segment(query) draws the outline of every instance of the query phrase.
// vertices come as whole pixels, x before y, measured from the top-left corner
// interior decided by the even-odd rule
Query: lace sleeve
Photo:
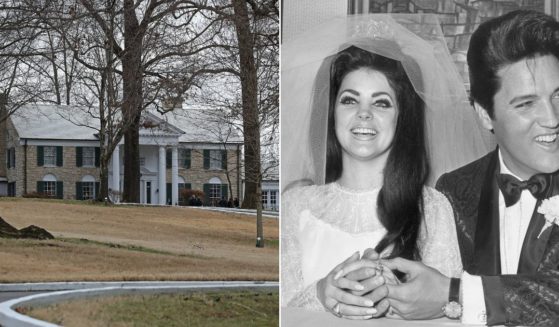
[[[460,277],[462,270],[462,266],[452,208],[446,197],[441,193],[427,186],[424,190],[424,225],[421,229],[419,240],[419,247],[423,263],[438,270],[443,274],[450,277]]]
[[[294,189],[284,194],[281,203],[281,306],[301,307],[313,310],[326,310],[316,296],[316,281],[307,287],[304,287],[301,267],[301,248],[298,239],[298,222],[299,214],[303,209],[305,194],[298,189]]]

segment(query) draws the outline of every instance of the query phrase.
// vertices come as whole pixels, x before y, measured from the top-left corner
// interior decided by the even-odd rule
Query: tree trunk
[[[106,155],[103,150],[101,155],[100,162],[100,186],[98,191],[97,189],[97,201],[105,201],[105,199],[108,199],[108,162],[110,162],[106,159]]]
[[[124,134],[124,169],[123,192],[123,202],[140,203],[140,192],[139,188],[140,182],[139,151],[139,132],[137,127],[132,127],[139,125],[139,117],[137,118],[130,118],[135,123],[131,126],[128,126]]]
[[[123,190],[122,198],[124,202],[140,203],[140,195],[139,138],[139,124],[141,115],[143,99],[142,83],[143,79],[141,59],[143,40],[136,14],[133,0],[124,0],[124,30],[125,48],[124,55],[122,59],[123,75],[123,102],[122,109],[125,129],[124,134],[124,167]]]
[[[257,201],[257,217],[256,215],[257,221],[257,234],[256,247],[263,248],[265,243],[264,240],[263,230],[262,209],[263,211],[262,205],[262,201]],[[261,190],[261,185],[259,182],[257,185],[257,197],[258,195],[261,199],[262,188]]]
[[[257,101],[257,72],[253,53],[254,49],[253,37],[251,32],[246,0],[232,0],[235,15],[234,18],[239,47],[240,65],[240,71],[242,91],[244,142],[245,148],[245,197],[242,204],[242,208],[247,208],[256,209],[261,197],[258,194],[258,184],[261,178],[260,139],[260,131]]]

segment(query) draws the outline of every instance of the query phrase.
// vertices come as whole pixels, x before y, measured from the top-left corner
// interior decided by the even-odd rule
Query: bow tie
[[[536,174],[526,181],[520,181],[512,175],[506,174],[497,174],[497,182],[505,200],[506,207],[509,207],[515,204],[520,198],[522,190],[528,189],[536,199],[542,199],[546,196],[548,189],[551,184],[551,174],[545,174]]]

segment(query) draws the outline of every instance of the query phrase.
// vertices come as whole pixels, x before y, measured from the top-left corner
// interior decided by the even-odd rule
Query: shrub
[[[39,192],[29,192],[24,194],[23,193],[22,197],[27,198],[40,198],[47,199],[56,198],[53,196],[51,196],[47,194]]]
[[[180,192],[180,202],[185,205],[189,205],[189,201],[193,195],[197,197],[202,201],[204,201],[205,197],[205,193],[204,192],[200,190],[186,189],[181,189]]]

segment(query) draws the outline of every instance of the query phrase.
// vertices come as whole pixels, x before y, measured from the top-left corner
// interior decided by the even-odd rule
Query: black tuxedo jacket
[[[536,211],[541,201],[538,201],[524,240],[517,275],[501,275],[500,263],[499,208],[499,191],[495,177],[499,172],[498,150],[496,150],[467,165],[440,177],[435,187],[450,200],[455,216],[458,240],[464,268],[468,273],[481,276],[487,311],[487,324],[559,326],[559,227],[555,225],[547,229],[538,237],[546,219]],[[555,175],[547,197],[559,194],[559,175]]]

